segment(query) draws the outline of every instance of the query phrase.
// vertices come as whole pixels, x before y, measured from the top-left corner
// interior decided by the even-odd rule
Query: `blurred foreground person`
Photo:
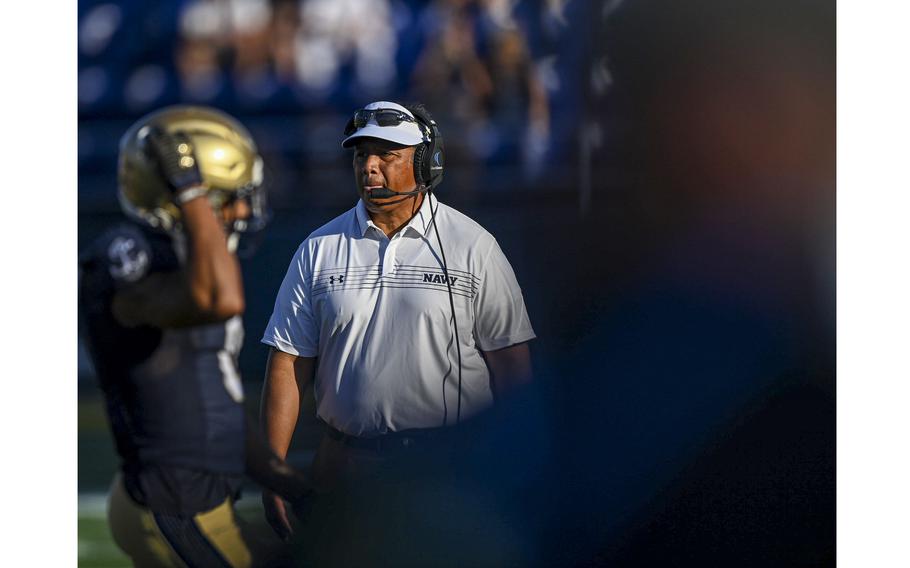
[[[559,471],[547,486],[556,488],[558,508],[540,517],[553,520],[539,529],[557,544],[545,548],[541,566],[834,566],[836,561],[836,360],[835,355],[836,5],[829,0],[699,0],[683,3],[642,0],[624,3],[597,30],[596,41],[609,67],[612,89],[593,115],[621,143],[605,149],[593,162],[614,152],[617,171],[602,168],[588,223],[578,223],[573,250],[559,249],[560,259],[576,259],[579,284],[563,314],[598,305],[599,311],[577,321],[591,322],[555,361],[561,379],[553,407],[557,410]],[[614,175],[623,190],[611,193],[607,178]],[[612,281],[609,296],[601,287]]]
[[[265,194],[261,186],[262,162],[247,130],[232,118],[211,108],[176,106],[150,114],[133,125],[121,139],[119,165],[119,200],[130,221],[108,231],[80,257],[80,309],[85,325],[85,338],[101,383],[121,465],[111,489],[108,515],[115,542],[139,566],[250,566],[260,562],[235,520],[233,507],[244,473],[295,503],[309,491],[305,478],[271,453],[244,413],[242,383],[235,363],[243,338],[244,295],[236,250],[241,232],[261,229],[266,220]]]
[[[352,527],[389,487],[383,487],[353,504],[351,515],[323,504],[349,497],[369,479],[403,460],[444,445],[450,428],[489,408],[497,398],[531,381],[530,351],[527,342],[535,337],[515,275],[496,239],[473,220],[436,200],[433,190],[443,178],[443,140],[435,122],[422,106],[379,101],[358,110],[349,122],[342,145],[353,150],[353,175],[359,199],[354,207],[305,238],[291,262],[262,341],[272,347],[264,388],[262,416],[272,447],[282,456],[288,450],[305,390],[314,387],[317,414],[327,427],[312,464],[313,488],[327,497],[314,504],[314,522],[325,536],[308,539],[327,554],[316,562],[320,565],[396,565],[396,560],[343,556],[366,545],[366,538],[351,543],[343,527]],[[263,494],[268,520],[280,535],[291,532],[281,499]]]

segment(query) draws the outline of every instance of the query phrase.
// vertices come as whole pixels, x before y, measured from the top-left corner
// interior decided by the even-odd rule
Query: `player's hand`
[[[202,185],[203,181],[191,141],[188,137],[179,133],[169,133],[158,127],[152,127],[146,138],[148,155],[157,163],[169,187],[175,194],[189,188]]]
[[[263,491],[262,498],[266,519],[272,528],[282,540],[287,541],[293,533],[288,516],[285,502],[281,497],[269,491]]]

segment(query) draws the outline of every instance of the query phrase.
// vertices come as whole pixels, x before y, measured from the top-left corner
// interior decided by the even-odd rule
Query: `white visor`
[[[417,123],[404,121],[395,126],[379,126],[373,117],[362,127],[343,140],[342,146],[348,148],[354,145],[359,138],[377,138],[408,146],[415,146],[425,141],[424,135]],[[397,103],[385,101],[376,101],[365,106],[363,110],[392,109],[400,111],[413,118],[413,114],[404,107]]]

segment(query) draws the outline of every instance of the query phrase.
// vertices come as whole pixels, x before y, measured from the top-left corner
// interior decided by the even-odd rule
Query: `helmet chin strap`
[[[238,251],[242,233],[247,231],[249,224],[247,218],[240,218],[224,224],[224,228],[226,236],[227,246],[228,251],[233,254]]]

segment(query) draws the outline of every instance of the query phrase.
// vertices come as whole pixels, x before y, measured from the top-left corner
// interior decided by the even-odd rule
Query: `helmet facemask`
[[[213,207],[219,214],[223,207],[236,201],[245,200],[249,208],[249,215],[244,218],[238,218],[224,224],[228,239],[228,248],[232,252],[243,258],[249,257],[257,250],[262,238],[264,229],[271,219],[271,212],[267,202],[267,193],[262,183],[258,185],[246,187],[231,195],[227,199],[219,201],[220,205],[213,203]]]

